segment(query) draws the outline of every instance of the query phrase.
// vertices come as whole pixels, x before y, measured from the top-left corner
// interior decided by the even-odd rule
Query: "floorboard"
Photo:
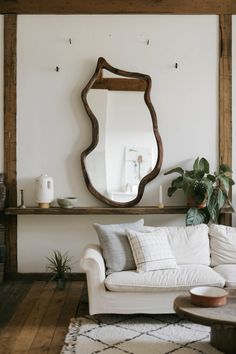
[[[49,350],[51,341],[54,334],[57,323],[59,317],[65,301],[70,285],[71,284],[67,284],[66,289],[63,291],[56,289],[51,298],[49,305],[44,314],[43,320],[36,334],[28,353],[32,354],[36,354],[42,352],[48,352]]]
[[[0,299],[0,329],[5,326],[5,324],[9,321],[16,309],[20,301],[24,298],[25,294],[30,290],[28,289],[32,286],[30,284],[26,284],[19,282],[21,283],[13,283],[6,287],[6,290],[0,293],[3,293],[3,299]]]
[[[55,282],[50,282],[44,287],[43,291],[39,294],[39,298],[26,320],[18,336],[14,346],[13,345],[12,351],[14,354],[18,354],[27,353],[30,348],[33,341],[37,332],[44,315],[49,305],[52,296],[55,290]]]
[[[0,286],[0,354],[38,354],[42,353],[59,354],[63,345],[65,335],[67,331],[70,319],[76,316],[79,303],[84,286],[84,281],[76,281],[68,282],[65,289],[61,290],[57,289],[55,282],[36,281],[31,283],[18,281],[4,284]]]
[[[30,312],[31,312],[37,301],[40,293],[43,289],[46,283],[43,282],[37,282],[31,286],[24,298],[19,304],[10,320],[6,323],[4,327],[0,333],[0,354],[7,354],[11,353],[13,347]]]
[[[65,323],[69,324],[71,318],[76,316],[79,301],[81,297],[82,290],[84,286],[84,282],[72,282],[66,299],[62,310],[58,319],[57,325],[51,342],[50,348],[48,353],[51,354],[56,354],[60,353],[61,345],[64,341],[65,334],[66,334],[68,329],[65,325]]]

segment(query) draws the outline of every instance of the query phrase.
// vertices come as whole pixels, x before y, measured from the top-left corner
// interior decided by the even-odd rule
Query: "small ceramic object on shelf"
[[[162,185],[160,185],[159,188],[159,199],[158,208],[164,208],[163,199],[163,192]]]
[[[40,208],[48,208],[50,207],[50,203],[53,201],[54,197],[54,192],[53,179],[46,174],[43,174],[37,178],[36,179],[36,186],[35,184],[36,190],[36,201],[39,205]]]
[[[66,197],[64,198],[58,198],[57,201],[58,205],[63,208],[72,208],[77,206],[78,198],[76,197]]]
[[[193,288],[189,291],[191,296],[191,302],[195,305],[203,307],[216,307],[225,305],[227,301],[227,298],[228,292],[221,288],[217,287],[208,287],[200,286],[202,287],[197,287]]]
[[[26,208],[26,207],[24,203],[24,190],[22,189],[20,190],[21,196],[21,205],[20,203],[19,208]]]

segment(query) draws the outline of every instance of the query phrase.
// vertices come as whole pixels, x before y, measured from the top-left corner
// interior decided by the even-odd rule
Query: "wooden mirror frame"
[[[163,160],[163,147],[161,138],[158,129],[157,118],[156,113],[150,99],[151,81],[150,76],[144,74],[125,71],[112,67],[104,58],[100,57],[97,62],[97,66],[93,75],[83,90],[81,96],[86,111],[91,121],[92,127],[92,141],[88,148],[83,151],[81,155],[81,163],[86,185],[89,191],[99,200],[111,206],[120,207],[130,207],[136,205],[142,198],[146,184],[155,178],[159,174]],[[99,125],[96,117],[89,106],[87,99],[88,92],[92,87],[96,88],[95,82],[102,86],[103,80],[107,80],[111,84],[110,89],[116,90],[139,91],[144,91],[144,100],[147,106],[151,116],[154,136],[157,144],[158,157],[155,165],[151,172],[142,178],[139,183],[137,196],[133,200],[126,202],[118,202],[110,199],[101,194],[93,185],[86,169],[86,157],[94,150],[98,143],[99,139]],[[111,78],[103,79],[103,68],[114,74],[128,78],[132,78],[130,80],[121,78]],[[122,85],[126,84],[126,88],[122,89]],[[146,85],[142,85],[144,81]]]

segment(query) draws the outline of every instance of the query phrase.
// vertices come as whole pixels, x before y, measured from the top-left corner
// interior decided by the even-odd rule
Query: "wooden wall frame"
[[[232,16],[223,14],[219,16],[219,162],[228,164],[232,168],[232,97]],[[221,223],[228,225],[232,225],[232,214],[226,214],[222,216]],[[230,194],[230,199],[232,199],[232,188]]]
[[[164,0],[160,1],[156,0],[103,0],[99,1],[95,0],[69,0],[65,1],[61,0],[0,0],[0,13],[4,15],[4,163],[5,175],[8,192],[8,196],[7,205],[15,208],[17,199],[17,192],[16,137],[16,49],[17,27],[17,14],[136,14],[214,14],[219,15],[219,131],[219,160],[232,166],[232,56],[231,52],[232,42],[232,15],[236,13],[236,0]],[[8,228],[7,235],[7,272],[12,273],[17,272],[17,216],[7,216],[7,223]],[[231,220],[225,215],[223,222],[231,225]]]
[[[106,0],[69,0],[65,1],[61,0],[0,0],[0,13],[7,14],[236,14],[236,4],[235,0],[160,0]]]
[[[4,165],[5,181],[7,188],[7,195],[6,206],[16,205],[17,201],[17,182],[16,141],[17,137],[16,130],[16,111],[17,107],[16,96],[16,71],[17,25],[17,15],[4,15]],[[5,216],[6,236],[6,272],[17,272],[17,216]]]

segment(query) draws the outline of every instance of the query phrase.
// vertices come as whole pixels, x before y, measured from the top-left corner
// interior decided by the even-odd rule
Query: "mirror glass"
[[[144,92],[113,91],[104,89],[91,89],[88,94],[88,103],[98,120],[99,128],[99,142],[95,149],[87,156],[86,163],[86,167],[93,186],[102,194],[111,199],[120,202],[125,202],[136,198],[140,181],[146,175],[151,172],[155,165],[157,158],[157,147],[154,135],[149,111],[144,101]]]
[[[106,203],[108,199],[111,205],[128,203],[138,198],[140,190],[140,182],[147,176],[151,174],[158,162],[159,151],[156,137],[153,130],[153,121],[150,112],[150,110],[145,101],[145,90],[147,83],[143,80],[138,80],[131,77],[126,79],[103,68],[99,73],[98,77],[94,80],[86,94],[86,104],[90,114],[96,118],[98,131],[96,145],[86,156],[85,163],[87,178],[99,196],[103,196]]]

